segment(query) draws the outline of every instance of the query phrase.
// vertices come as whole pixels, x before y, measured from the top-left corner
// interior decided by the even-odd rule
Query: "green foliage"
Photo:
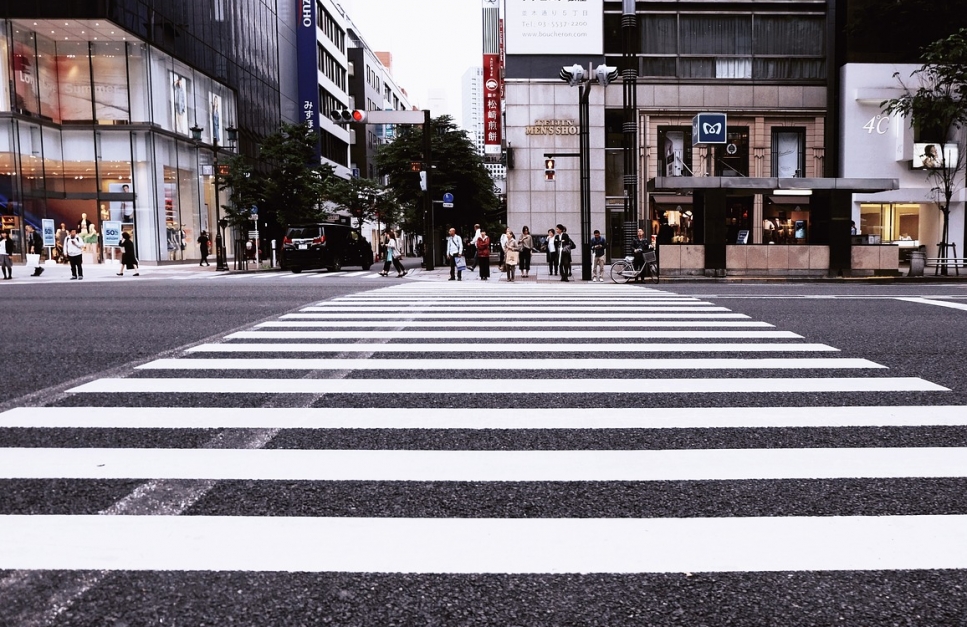
[[[491,222],[500,210],[500,203],[494,192],[492,180],[466,133],[457,127],[451,117],[445,115],[431,120],[431,153],[430,194],[433,200],[440,200],[445,192],[451,192],[455,198],[454,209],[437,209],[437,227],[453,226],[466,233],[474,223]],[[416,231],[423,228],[424,193],[420,188],[420,173],[412,170],[412,163],[424,163],[422,126],[402,126],[396,140],[381,147],[375,160],[380,173],[388,176],[396,203],[400,208],[399,223],[405,230]]]
[[[283,124],[280,131],[264,139],[261,145],[260,158],[270,164],[270,176],[263,180],[263,202],[274,216],[281,227],[287,224],[319,220],[323,213],[323,204],[330,194],[330,188],[336,178],[330,165],[322,165],[315,153],[317,135],[305,124]]]
[[[388,224],[395,222],[397,217],[397,208],[389,191],[375,179],[352,178],[347,180],[336,179],[330,188],[329,201],[339,210],[349,212],[357,223],[357,228],[361,228],[367,220],[378,220],[383,223]]]
[[[221,204],[221,213],[223,217],[231,226],[245,230],[249,225],[251,207],[260,205],[263,199],[262,184],[259,177],[254,174],[254,168],[251,162],[245,155],[237,154],[232,154],[228,156],[220,156],[219,163],[219,170],[225,169],[224,173],[217,173],[216,183],[220,193],[219,200],[226,200],[223,191],[228,190],[227,204]]]
[[[912,73],[919,85],[916,89],[908,87],[898,75],[897,77],[906,92],[901,96],[881,103],[884,113],[903,115],[912,125],[920,130],[921,136],[935,141],[941,146],[940,155],[946,154],[946,146],[957,143],[950,137],[967,126],[967,29],[961,29],[957,33],[928,45],[921,56],[923,65]],[[965,151],[961,149],[957,160],[953,162],[944,161],[941,168],[927,170],[927,175],[934,184],[934,189],[942,200],[937,203],[943,215],[942,244],[948,244],[950,203],[956,189],[958,175],[965,167]]]

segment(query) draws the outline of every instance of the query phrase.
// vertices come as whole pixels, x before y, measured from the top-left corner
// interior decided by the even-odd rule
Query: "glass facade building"
[[[0,206],[4,225],[20,243],[26,223],[39,228],[43,220],[53,220],[57,228],[91,224],[89,261],[112,257],[94,236],[109,221],[120,222],[123,230],[132,232],[141,262],[180,261],[199,258],[197,239],[202,230],[212,232],[228,193],[215,191],[214,177],[219,155],[238,150],[254,155],[256,138],[275,131],[281,120],[275,3],[214,1],[214,3],[118,1],[91,3],[2,3],[4,20],[0,20]],[[238,129],[237,141],[229,141],[229,128]],[[201,130],[201,140],[194,139],[192,130]]]

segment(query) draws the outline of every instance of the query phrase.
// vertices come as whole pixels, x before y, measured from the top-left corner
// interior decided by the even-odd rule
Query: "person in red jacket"
[[[485,230],[481,229],[479,235],[476,239],[475,245],[476,251],[476,261],[480,280],[488,280],[490,275],[490,240]]]

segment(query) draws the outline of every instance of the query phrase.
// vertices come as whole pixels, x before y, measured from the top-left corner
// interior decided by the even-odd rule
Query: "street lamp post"
[[[590,251],[591,208],[590,193],[590,118],[589,105],[591,85],[595,82],[604,87],[617,78],[618,74],[617,68],[601,64],[592,71],[590,65],[587,70],[578,64],[561,69],[560,77],[571,86],[579,87],[579,140],[581,237],[582,280],[589,281],[592,277],[592,271]]]
[[[212,141],[213,159],[213,177],[214,197],[216,213],[216,234],[215,238],[216,252],[216,271],[228,271],[227,256],[224,241],[224,232],[227,222],[221,218],[219,198],[219,167],[218,158],[219,152],[225,148],[220,146],[217,137]],[[232,126],[225,129],[227,140],[233,144],[237,141],[237,129]],[[190,128],[193,140],[197,142],[201,141],[203,128],[196,125]]]

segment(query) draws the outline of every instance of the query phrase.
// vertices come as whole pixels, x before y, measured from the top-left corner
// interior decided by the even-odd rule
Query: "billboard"
[[[604,0],[543,0],[539,2],[532,0],[505,0],[506,53],[512,55],[603,55],[603,30]]]
[[[914,143],[914,155],[912,165],[913,169],[941,169],[948,165],[954,168],[959,160],[958,147],[950,143],[944,147],[943,155],[941,156],[941,143]]]

